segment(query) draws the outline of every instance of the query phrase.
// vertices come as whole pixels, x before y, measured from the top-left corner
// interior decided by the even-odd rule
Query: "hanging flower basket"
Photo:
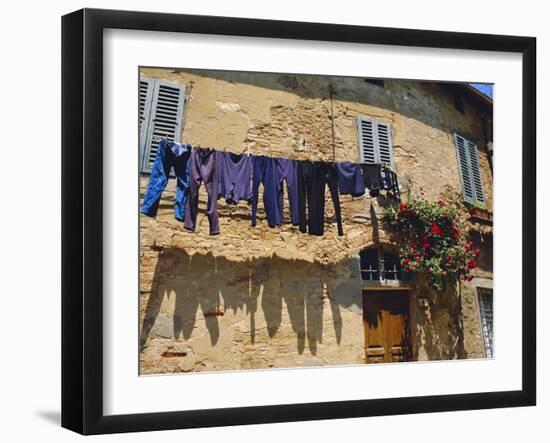
[[[470,281],[473,277],[470,272],[477,267],[477,262],[480,252],[472,242],[468,240],[459,223],[456,210],[442,200],[432,203],[417,199],[412,199],[407,203],[401,203],[398,208],[391,208],[385,210],[383,219],[391,235],[395,237],[400,247],[401,268],[405,276],[412,277],[418,275],[424,277],[436,289],[443,290],[446,284],[460,279]]]

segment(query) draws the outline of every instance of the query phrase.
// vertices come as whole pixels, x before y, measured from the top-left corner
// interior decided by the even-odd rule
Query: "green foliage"
[[[485,204],[477,203],[476,201],[476,203],[469,205],[473,208],[485,211],[488,209],[487,205]]]
[[[402,271],[405,275],[413,276],[419,274],[424,275],[434,288],[442,290],[448,282],[455,281],[459,279],[470,280],[474,277],[469,272],[477,266],[476,258],[480,255],[480,251],[474,248],[473,243],[468,241],[459,224],[455,209],[442,200],[436,203],[431,203],[417,199],[412,199],[406,204],[400,204],[398,208],[385,209],[383,219],[389,230],[399,237],[401,265]]]

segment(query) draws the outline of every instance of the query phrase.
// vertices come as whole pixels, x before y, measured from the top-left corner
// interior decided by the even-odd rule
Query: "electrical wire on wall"
[[[332,139],[333,159],[334,163],[336,161],[336,157],[335,136],[335,131],[334,118],[333,101],[333,97],[334,91],[331,83],[329,86],[330,107],[331,121]]]

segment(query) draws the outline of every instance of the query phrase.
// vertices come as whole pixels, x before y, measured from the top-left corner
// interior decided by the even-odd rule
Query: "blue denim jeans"
[[[186,203],[188,198],[189,188],[189,161],[191,149],[191,145],[185,145],[162,139],[160,142],[155,161],[154,161],[148,185],[141,208],[141,212],[146,215],[152,217],[156,217],[161,196],[168,182],[171,169],[173,168],[177,179],[176,192],[176,201],[174,206],[175,216],[177,220],[184,221]]]

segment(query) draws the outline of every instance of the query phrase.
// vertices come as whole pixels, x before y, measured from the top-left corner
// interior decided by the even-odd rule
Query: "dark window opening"
[[[365,82],[369,84],[378,85],[376,86],[384,87],[384,80],[372,79],[365,79]]]
[[[383,269],[384,273],[384,280],[400,280],[400,261],[398,256],[390,253],[385,252],[383,255],[383,259],[381,268]]]
[[[362,280],[367,281],[394,280],[400,280],[401,276],[400,261],[398,256],[389,252],[384,252],[377,248],[373,248],[365,250],[360,253],[360,263]]]
[[[360,254],[361,276],[363,280],[373,281],[380,280],[379,267],[378,253],[378,249],[369,249],[361,252]]]

